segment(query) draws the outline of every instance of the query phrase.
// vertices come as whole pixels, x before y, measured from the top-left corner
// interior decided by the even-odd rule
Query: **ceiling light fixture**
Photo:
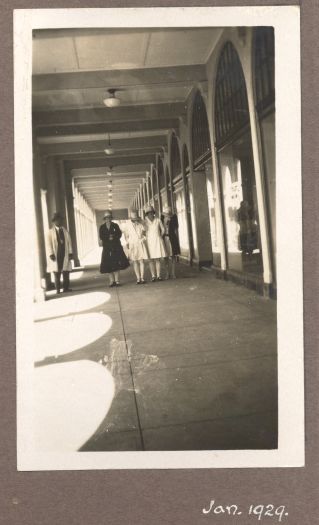
[[[122,101],[118,98],[117,98],[115,94],[118,89],[116,89],[112,88],[107,90],[109,95],[103,100],[104,105],[108,107],[112,108],[120,106],[121,102]]]
[[[111,155],[115,152],[114,147],[113,149],[111,145],[110,134],[108,134],[108,143],[107,148],[104,149],[105,154],[107,155]]]

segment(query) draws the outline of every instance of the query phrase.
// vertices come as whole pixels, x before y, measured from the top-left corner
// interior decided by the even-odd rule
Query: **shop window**
[[[189,158],[187,149],[186,145],[184,145],[183,150],[183,167],[185,175],[189,173],[190,169],[189,162]]]
[[[215,118],[216,140],[218,148],[229,141],[234,134],[249,123],[249,114],[246,88],[244,76],[239,58],[237,52],[231,43],[227,42],[223,49],[219,60],[216,80],[215,103]]]
[[[193,155],[194,169],[198,168],[211,157],[211,149],[208,120],[205,103],[199,91],[195,95],[193,106],[192,123],[192,151]]]
[[[216,144],[218,153],[219,171],[222,192],[224,228],[227,245],[227,263],[229,268],[235,271],[261,275],[263,270],[261,252],[259,221],[254,166],[246,88],[244,76],[237,52],[229,41],[224,47],[219,60],[216,78],[215,111]]]

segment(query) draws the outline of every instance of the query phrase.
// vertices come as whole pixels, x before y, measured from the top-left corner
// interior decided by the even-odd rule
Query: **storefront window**
[[[217,148],[221,181],[224,223],[227,243],[227,260],[229,269],[252,274],[262,274],[263,268],[262,263],[256,190],[253,156],[249,123],[249,114],[245,79],[237,52],[231,43],[227,42],[222,50],[219,61],[216,80],[215,111],[216,144]]]
[[[228,261],[229,268],[240,272],[259,274],[263,271],[260,244],[259,223],[254,168],[250,133],[247,133],[219,152],[219,160],[222,186],[223,190],[224,216],[226,230]]]

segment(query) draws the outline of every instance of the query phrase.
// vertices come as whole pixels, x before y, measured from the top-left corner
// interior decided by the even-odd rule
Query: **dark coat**
[[[171,244],[172,250],[173,255],[180,255],[181,251],[180,252],[180,247],[178,229],[179,227],[178,222],[178,218],[176,214],[173,214],[169,222],[168,231],[169,239]],[[162,214],[161,219],[164,225],[164,217]]]
[[[125,254],[120,241],[122,234],[120,227],[115,223],[111,222],[110,228],[108,229],[105,223],[100,226],[99,233],[99,237],[103,244],[103,248],[100,269],[100,273],[109,273],[125,269],[129,266],[129,262]]]

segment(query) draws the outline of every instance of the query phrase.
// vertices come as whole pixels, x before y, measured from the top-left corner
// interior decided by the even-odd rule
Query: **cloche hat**
[[[146,215],[150,213],[155,213],[155,211],[153,207],[151,206],[146,206],[145,211],[145,213]]]

